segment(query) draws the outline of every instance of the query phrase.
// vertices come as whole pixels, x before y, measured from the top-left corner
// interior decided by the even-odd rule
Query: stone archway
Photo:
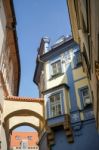
[[[40,123],[38,118],[37,118],[33,116],[23,116],[25,117],[21,116],[22,117],[18,116],[16,117],[14,117],[10,118],[9,125],[9,130],[11,131],[19,126],[28,125],[32,127],[36,130],[38,131],[36,132],[40,132],[39,123]]]
[[[39,114],[34,111],[26,109],[22,109],[20,110],[14,111],[6,115],[8,116],[5,116],[4,121],[5,122],[11,118],[12,117],[17,116],[15,117],[20,116],[33,116],[39,119],[41,119],[39,120],[43,122],[44,120],[44,118]]]
[[[9,132],[11,132],[18,127],[23,126],[27,126],[31,127],[37,131],[38,132],[39,132],[39,128],[36,126],[32,124],[27,122],[22,122],[24,123],[17,124],[10,129]]]
[[[44,120],[44,103],[43,99],[39,99],[25,98],[14,96],[10,96],[6,97],[6,98],[4,102],[4,106],[5,106],[3,119],[5,131],[6,131],[6,135],[7,139],[9,139],[11,131],[15,128],[19,126],[26,125],[28,125],[34,128],[40,133],[40,132],[44,126],[45,121]],[[32,119],[31,122],[22,120],[18,122],[18,121],[10,127],[12,117],[13,119],[14,117],[16,121],[18,117],[26,117],[31,118],[29,117],[34,117],[38,119],[38,122],[33,121]],[[10,149],[9,143],[11,142],[9,140],[8,142],[8,150]]]

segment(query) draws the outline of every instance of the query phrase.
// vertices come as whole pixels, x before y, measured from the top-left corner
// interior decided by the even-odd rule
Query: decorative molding
[[[47,142],[49,147],[55,144],[55,139],[53,130],[49,127],[47,125]]]
[[[68,143],[73,143],[74,141],[73,133],[70,120],[70,115],[68,114],[65,115],[64,124],[64,128],[67,138]]]
[[[10,101],[15,101],[19,102],[17,101],[22,102],[31,102],[44,103],[44,100],[41,98],[29,98],[25,97],[11,96],[7,96],[6,95],[5,100]]]

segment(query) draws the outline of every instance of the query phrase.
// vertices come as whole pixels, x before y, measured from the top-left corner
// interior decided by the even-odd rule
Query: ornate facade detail
[[[68,143],[73,143],[74,141],[73,133],[71,125],[70,116],[71,115],[66,114],[64,120],[64,128],[67,138]]]
[[[47,132],[46,130],[47,134],[47,142],[49,147],[55,144],[54,134],[53,130],[49,127],[47,127]]]

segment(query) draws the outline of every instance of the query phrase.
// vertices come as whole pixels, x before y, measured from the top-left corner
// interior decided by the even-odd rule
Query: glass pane
[[[55,101],[58,101],[59,103],[60,99],[60,94],[56,94],[58,95],[55,95]]]
[[[81,56],[80,52],[77,52],[76,55],[77,63],[81,63]]]
[[[50,105],[51,117],[53,117],[57,116],[61,114],[61,97],[60,93],[58,93],[50,97]]]
[[[51,96],[50,99],[50,103],[54,103],[54,96]]]
[[[53,64],[52,65],[53,75],[57,73],[56,63],[55,63]]]
[[[62,106],[58,105],[58,115],[62,114],[61,113],[61,107]]]
[[[56,115],[60,115],[61,113],[61,105],[59,104],[57,105],[56,106]]]
[[[53,106],[51,110],[52,112],[52,117],[56,116],[55,115],[55,107]]]
[[[89,96],[88,89],[84,89],[86,90],[83,90],[83,96]]]
[[[57,73],[61,73],[62,69],[61,71],[61,62],[59,60],[57,63]]]

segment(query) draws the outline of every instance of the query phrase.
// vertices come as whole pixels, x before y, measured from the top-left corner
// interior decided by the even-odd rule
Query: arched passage
[[[34,116],[38,118],[39,119],[41,119],[39,120],[43,122],[44,120],[44,118],[39,114],[31,110],[25,109],[20,109],[22,110],[18,110],[8,114],[4,119],[4,123],[5,122],[12,117],[17,116]]]
[[[39,128],[33,124],[26,122],[22,122],[24,123],[17,124],[10,129],[10,133],[11,132],[18,127],[22,126],[26,126],[24,125],[29,126],[33,128],[38,132],[39,132]]]
[[[39,119],[33,116],[16,116],[9,119],[9,130],[11,130],[14,126],[16,128],[18,124],[18,126],[23,125],[21,126],[26,125],[27,125],[27,124],[39,131],[40,131],[39,126],[40,128],[40,123]]]

